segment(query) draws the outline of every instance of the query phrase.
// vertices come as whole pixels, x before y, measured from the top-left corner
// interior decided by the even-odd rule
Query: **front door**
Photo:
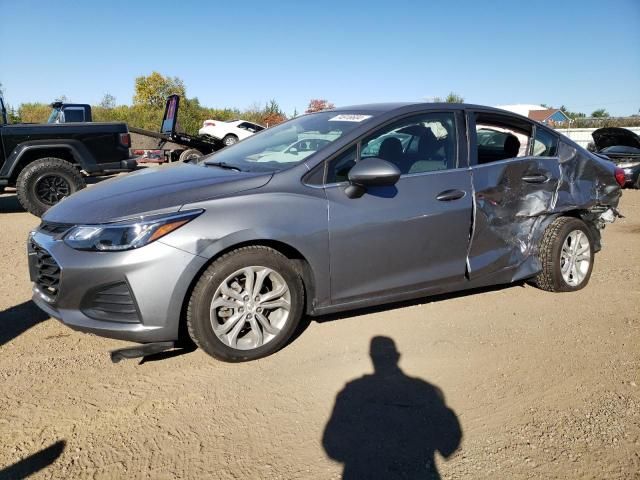
[[[340,304],[375,295],[384,296],[445,285],[464,281],[472,211],[471,181],[465,158],[458,165],[458,156],[464,156],[458,144],[457,123],[453,112],[420,114],[397,122],[368,137],[329,164],[326,191],[329,208],[331,291],[333,304]],[[349,198],[344,192],[348,170],[358,158],[379,157],[396,164],[403,174],[394,187],[370,187],[361,198]]]

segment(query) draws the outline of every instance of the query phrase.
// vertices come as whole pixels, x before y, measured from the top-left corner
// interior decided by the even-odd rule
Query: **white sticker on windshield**
[[[336,121],[357,122],[361,122],[367,119],[371,118],[371,115],[348,114],[340,114],[329,119],[329,121]]]

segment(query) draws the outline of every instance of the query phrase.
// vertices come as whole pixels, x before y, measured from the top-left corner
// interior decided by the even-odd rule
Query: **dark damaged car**
[[[290,340],[301,318],[476,287],[528,280],[547,291],[568,292],[583,288],[589,280],[605,223],[614,221],[621,190],[615,176],[615,166],[542,125],[506,111],[471,105],[429,104],[377,104],[342,108],[302,116],[264,131],[206,158],[199,164],[147,170],[101,184],[71,196],[47,212],[40,227],[29,235],[28,246],[35,303],[73,329],[147,344],[128,354],[156,351],[189,337],[210,355],[226,361],[249,361],[275,352]]]
[[[594,141],[590,146],[590,150],[605,156],[623,170],[625,185],[640,189],[640,136],[628,129],[616,127],[609,127],[596,130],[592,134]]]

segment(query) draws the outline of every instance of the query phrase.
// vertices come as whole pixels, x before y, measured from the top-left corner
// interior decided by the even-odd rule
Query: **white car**
[[[208,135],[223,142],[225,146],[233,145],[239,141],[256,133],[264,129],[261,125],[243,120],[235,120],[227,122],[216,120],[205,120],[202,127],[199,131],[199,135]]]

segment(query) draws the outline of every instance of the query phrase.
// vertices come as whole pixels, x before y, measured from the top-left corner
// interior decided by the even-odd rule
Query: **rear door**
[[[470,153],[472,178],[474,194],[474,216],[471,245],[468,258],[469,278],[473,280],[508,269],[517,267],[529,256],[532,246],[529,240],[536,226],[555,206],[557,188],[560,178],[558,151],[558,139],[556,134],[522,118],[481,112],[467,112],[470,135]]]
[[[450,112],[417,115],[394,123],[367,137],[329,163],[325,190],[329,207],[331,291],[333,304],[345,303],[374,295],[384,297],[426,288],[442,288],[446,285],[465,281],[465,263],[469,240],[472,205],[470,173],[466,164],[466,146],[459,141],[458,131],[464,132],[463,117]],[[360,159],[368,156],[380,157],[397,165],[403,173],[395,186],[369,188],[361,198],[349,198],[344,192],[349,169]]]

